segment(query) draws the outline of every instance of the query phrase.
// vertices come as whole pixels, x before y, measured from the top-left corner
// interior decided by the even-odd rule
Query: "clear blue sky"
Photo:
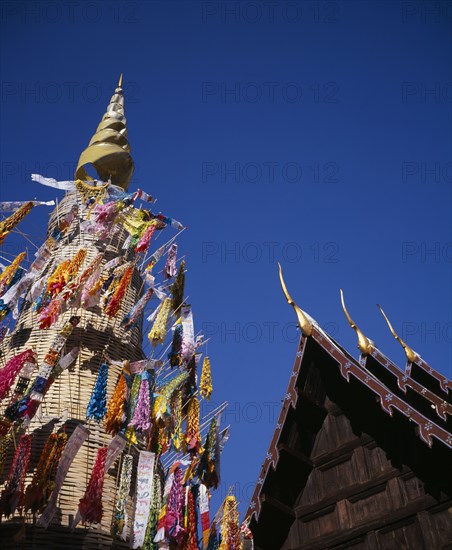
[[[452,157],[451,2],[335,2],[324,2],[27,2],[4,1],[1,6],[1,200],[54,198],[55,192],[30,181],[31,171],[59,179],[71,179],[79,154],[92,136],[120,75],[124,71],[129,138],[137,168],[131,189],[139,186],[158,197],[158,208],[189,226],[179,243],[189,263],[187,291],[194,308],[195,326],[212,336],[208,351],[212,359],[215,403],[227,399],[232,405],[224,420],[232,424],[232,434],[223,458],[223,493],[234,484],[245,509],[265,454],[298,346],[293,312],[284,301],[277,277],[277,259],[283,264],[287,284],[295,300],[356,357],[356,337],[347,325],[340,306],[339,287],[344,289],[348,307],[357,324],[397,365],[405,366],[404,350],[392,339],[375,304],[380,303],[403,338],[439,371],[451,377]],[[35,209],[23,226],[36,241],[43,237],[47,210]],[[18,246],[13,238],[4,247]]]

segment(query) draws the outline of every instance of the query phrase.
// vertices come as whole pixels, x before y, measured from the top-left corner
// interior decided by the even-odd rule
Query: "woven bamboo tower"
[[[2,356],[6,361],[20,352],[32,347],[39,357],[38,363],[44,358],[58,332],[73,315],[80,316],[80,321],[66,343],[66,352],[78,345],[80,352],[74,364],[53,383],[27,429],[32,436],[32,452],[26,484],[30,479],[48,435],[63,424],[69,436],[79,422],[86,424],[86,408],[93,389],[104,352],[114,361],[137,361],[144,358],[142,347],[142,318],[135,328],[126,332],[120,325],[120,321],[138,300],[143,291],[143,281],[136,268],[131,283],[117,317],[109,318],[98,306],[88,309],[72,308],[62,314],[55,325],[46,330],[39,330],[37,316],[30,302],[24,302],[14,333],[2,343]],[[70,525],[86,486],[98,449],[111,441],[111,435],[106,434],[102,425],[93,422],[88,425],[90,434],[73,461],[58,497],[57,512],[47,530],[34,525],[36,521],[32,514],[16,515],[0,523],[0,540],[9,548],[121,548],[122,544],[114,541],[110,535],[110,527],[115,499],[117,478],[117,465],[106,472],[103,495],[103,520],[97,528],[88,529],[79,524],[75,531],[70,532]],[[86,182],[91,179],[86,170],[87,165],[94,167],[100,179],[127,190],[133,171],[133,164],[128,143],[121,78],[105,114],[87,148],[81,155],[75,177]],[[79,249],[86,249],[87,254],[82,267],[87,266],[100,252],[104,253],[103,264],[123,253],[122,247],[127,236],[123,227],[102,243],[76,226],[55,247],[46,271],[50,271],[63,260],[72,258]],[[49,236],[63,217],[76,205],[82,211],[86,208],[82,189],[68,193],[51,214],[48,228]],[[107,400],[111,397],[122,367],[109,362]],[[8,453],[0,482],[4,483],[14,451],[14,447]],[[129,249],[126,260],[133,260],[134,250]]]

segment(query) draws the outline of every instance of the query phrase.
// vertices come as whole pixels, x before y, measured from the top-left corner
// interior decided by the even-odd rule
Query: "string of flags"
[[[211,515],[210,504],[212,493],[220,485],[221,453],[230,431],[220,426],[224,406],[203,417],[201,404],[210,400],[214,387],[210,356],[203,354],[203,336],[195,333],[192,307],[185,296],[185,260],[178,257],[178,246],[173,237],[157,248],[154,243],[166,227],[181,232],[185,226],[172,218],[135,205],[136,200],[153,204],[154,198],[141,190],[129,193],[108,183],[62,182],[34,174],[31,179],[44,185],[69,192],[73,205],[59,215],[46,241],[26,268],[27,252],[21,252],[0,272],[0,321],[9,325],[0,327],[2,341],[10,345],[19,311],[32,310],[37,330],[56,332],[44,357],[31,346],[15,354],[0,370],[0,472],[7,469],[6,481],[0,495],[0,514],[4,519],[16,514],[33,514],[39,527],[49,528],[55,519],[60,493],[72,464],[94,429],[100,428],[111,437],[109,445],[99,447],[86,472],[87,483],[73,515],[73,529],[80,523],[94,526],[105,523],[104,482],[109,468],[117,462],[116,493],[110,525],[111,537],[129,542],[132,549],[239,550],[252,536],[247,526],[239,524],[238,503],[232,494],[228,495],[217,514]],[[42,444],[39,458],[30,470],[31,447],[35,445],[31,426],[38,416],[50,389],[78,358],[84,337],[75,342],[73,335],[75,328],[81,335],[85,329],[84,312],[93,312],[110,320],[126,341],[131,339],[147,318],[150,357],[133,362],[125,354],[121,361],[110,359],[106,347],[94,372],[92,389],[83,416],[75,425],[60,421]],[[36,205],[53,205],[54,201],[44,202],[36,201],[0,203],[0,211],[14,213],[0,222],[0,244]],[[111,244],[115,239],[123,245],[112,258]],[[159,261],[163,264],[159,273],[154,272]]]

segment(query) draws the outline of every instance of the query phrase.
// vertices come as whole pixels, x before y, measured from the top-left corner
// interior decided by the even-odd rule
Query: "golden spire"
[[[278,261],[279,271],[279,275],[282,288],[284,294],[287,300],[288,304],[292,306],[295,310],[300,328],[305,336],[310,336],[312,333],[312,324],[309,320],[306,315],[295,303],[292,299],[287,290],[283,277],[281,266]]]
[[[377,304],[377,306],[380,310],[392,334],[396,340],[400,343],[404,350],[408,361],[412,363],[419,359],[418,355],[399,337],[393,328],[388,318],[380,305]]]
[[[345,305],[344,297],[342,289],[340,289],[341,301],[343,310],[348,321],[352,329],[354,329],[357,335],[358,339],[358,347],[361,352],[366,355],[371,353],[372,348],[372,344],[370,340],[365,336],[359,328],[354,322],[350,316]]]
[[[112,184],[127,189],[134,170],[134,164],[130,152],[130,146],[127,139],[126,119],[124,112],[124,98],[122,86],[122,73],[117,88],[97,129],[88,146],[82,153],[78,162],[75,177],[83,181],[94,180],[86,173],[85,165],[92,165],[95,169],[99,179],[106,182],[110,179]]]

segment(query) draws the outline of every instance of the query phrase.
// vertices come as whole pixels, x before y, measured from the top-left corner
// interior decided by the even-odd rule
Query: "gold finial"
[[[288,292],[283,278],[282,269],[280,264],[278,261],[279,271],[279,275],[282,288],[284,294],[287,300],[288,304],[292,306],[296,313],[299,326],[302,331],[306,336],[310,336],[312,333],[312,323],[308,319],[304,312],[298,307],[292,299]]]
[[[129,185],[134,169],[134,164],[130,152],[130,146],[127,139],[127,133],[126,120],[124,112],[124,99],[122,87],[122,73],[118,85],[111,99],[106,112],[87,148],[81,154],[75,174],[75,178],[82,181],[92,181],[93,179],[86,171],[87,164],[93,166],[99,179],[105,182],[110,180],[113,185],[119,186],[126,190]]]
[[[361,352],[366,355],[371,353],[372,348],[372,344],[370,340],[365,336],[359,328],[354,322],[350,316],[345,305],[344,297],[342,289],[340,289],[341,301],[343,310],[348,321],[352,329],[354,329],[357,335],[358,339],[358,347]]]
[[[388,326],[390,331],[395,339],[400,343],[404,350],[408,361],[412,363],[419,359],[418,355],[398,336],[389,320],[381,306],[377,304],[377,306],[381,312]]]

